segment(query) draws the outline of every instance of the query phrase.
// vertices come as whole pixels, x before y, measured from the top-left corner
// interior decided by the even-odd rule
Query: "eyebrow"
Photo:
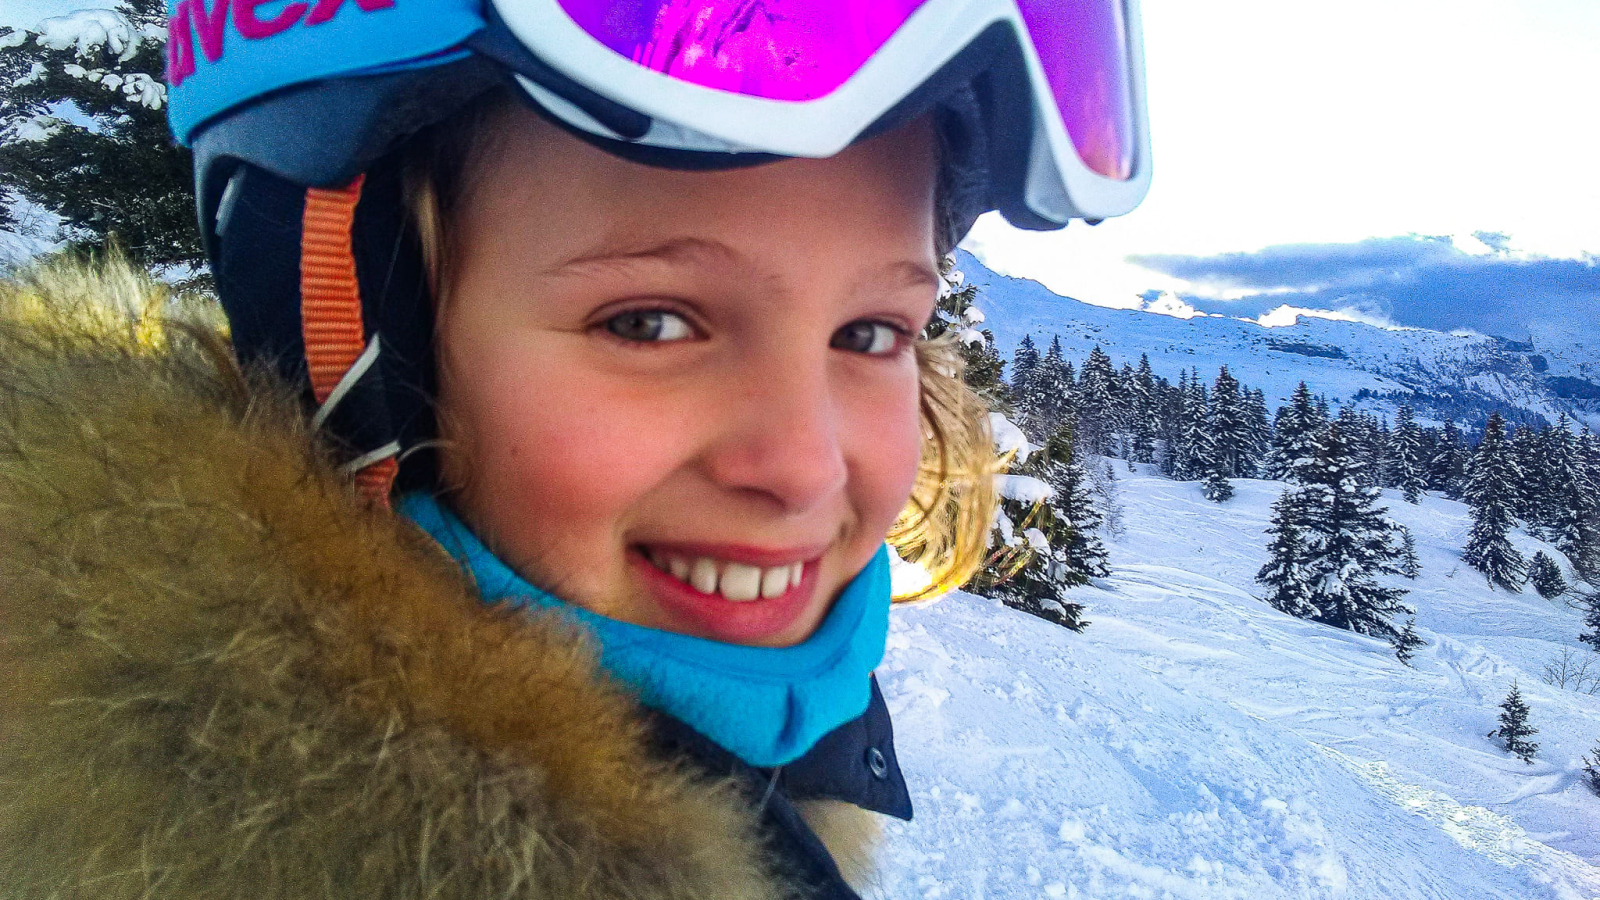
[[[676,265],[712,261],[749,268],[747,256],[725,243],[714,239],[691,237],[681,237],[638,248],[605,248],[588,252],[559,263],[549,272],[559,277],[570,277],[626,269],[640,263],[662,263]],[[898,289],[922,288],[937,289],[941,278],[931,265],[910,260],[898,260],[880,269],[864,280]]]

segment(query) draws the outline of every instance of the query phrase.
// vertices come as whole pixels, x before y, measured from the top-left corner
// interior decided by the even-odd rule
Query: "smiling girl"
[[[986,410],[962,384],[954,346],[922,337],[940,294],[939,262],[984,210],[1037,229],[1128,212],[1149,183],[1135,5],[1121,1],[964,0],[584,3],[577,0],[288,4],[275,12],[183,0],[174,18],[173,130],[195,148],[200,217],[239,368],[194,327],[72,336],[5,318],[0,403],[0,630],[12,676],[0,696],[0,847],[0,894],[22,897],[856,897],[877,815],[911,817],[886,706],[872,677],[887,638],[893,548],[932,576],[931,593],[959,586],[982,562],[993,505]]]

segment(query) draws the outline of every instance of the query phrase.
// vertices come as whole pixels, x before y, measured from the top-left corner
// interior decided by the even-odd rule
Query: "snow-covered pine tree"
[[[1244,396],[1244,409],[1249,438],[1249,442],[1245,458],[1241,462],[1240,477],[1259,477],[1263,465],[1270,448],[1272,428],[1268,420],[1267,409],[1263,392],[1259,389],[1249,389]]]
[[[1387,446],[1387,464],[1388,486],[1398,488],[1406,502],[1417,505],[1426,484],[1421,449],[1421,433],[1416,425],[1412,408],[1406,404],[1401,404],[1397,413],[1396,422]]]
[[[1514,524],[1511,509],[1517,486],[1522,480],[1521,473],[1506,443],[1503,418],[1494,412],[1486,423],[1484,435],[1472,460],[1464,497],[1471,508],[1474,523],[1463,557],[1465,562],[1485,575],[1491,583],[1513,592],[1519,591],[1526,578],[1527,562],[1511,545],[1508,535]]]
[[[1569,587],[1556,562],[1541,550],[1535,553],[1530,563],[1528,579],[1542,598],[1551,599],[1565,593]]]
[[[963,273],[957,269],[955,255],[948,255],[940,261],[941,288],[936,313],[924,330],[924,338],[935,339],[948,334],[958,341],[965,364],[962,373],[963,380],[978,393],[989,401],[994,412],[1010,413],[1008,393],[1001,379],[1005,363],[996,350],[994,336],[989,329],[979,329],[985,318],[976,305],[979,293],[977,285],[966,281]]]
[[[1180,414],[1180,432],[1174,454],[1172,476],[1178,480],[1200,480],[1205,478],[1214,467],[1213,447],[1211,442],[1209,401],[1206,386],[1196,372],[1189,376]]]
[[[1275,420],[1270,451],[1265,473],[1269,479],[1299,482],[1298,468],[1309,464],[1314,457],[1317,435],[1322,426],[1313,398],[1305,382],[1301,381],[1294,392],[1288,406],[1280,408]]]
[[[1378,583],[1377,576],[1399,574],[1400,539],[1397,527],[1385,517],[1386,509],[1377,506],[1381,491],[1367,484],[1337,422],[1323,430],[1313,463],[1301,470],[1305,482],[1303,519],[1310,587],[1309,602],[1317,609],[1316,620],[1358,633],[1392,640],[1398,632],[1388,617],[1414,611],[1400,600],[1407,591]]]
[[[1581,438],[1571,433],[1567,417],[1563,413],[1557,425],[1544,434],[1546,464],[1541,477],[1532,472],[1523,472],[1532,482],[1530,489],[1539,492],[1538,508],[1548,536],[1572,563],[1579,574],[1592,581],[1600,574],[1600,486],[1594,481],[1582,449]]]
[[[1220,471],[1226,478],[1243,477],[1248,467],[1252,438],[1239,383],[1223,365],[1215,379],[1210,397],[1209,419],[1210,455],[1215,464],[1212,468]]]
[[[1597,743],[1594,749],[1582,757],[1582,764],[1583,779],[1587,787],[1596,795],[1600,795],[1600,743]]]
[[[163,52],[168,14],[163,0],[127,0],[119,9],[87,9],[43,21],[33,30],[0,29],[0,227],[19,227],[10,217],[11,202],[19,199],[61,217],[61,232],[37,237],[62,238],[73,248],[96,249],[114,240],[139,264],[199,264],[205,258],[195,222],[190,152],[172,142],[167,121]]]
[[[1078,411],[1078,438],[1085,451],[1092,455],[1103,456],[1108,454],[1120,429],[1119,414],[1120,400],[1116,373],[1109,357],[1098,345],[1091,350],[1081,369],[1077,387]]]
[[[1010,388],[1016,415],[1016,424],[1032,437],[1039,436],[1038,425],[1040,411],[1034,407],[1038,397],[1033,388],[1033,381],[1039,366],[1040,355],[1030,335],[1024,336],[1013,355]]]
[[[1089,576],[1106,574],[1104,569],[1075,574],[1071,558],[1083,541],[1068,511],[1077,512],[1090,525],[1098,524],[1087,496],[1072,498],[1071,504],[1044,479],[1060,474],[1063,452],[1071,459],[1071,426],[1063,426],[1041,450],[1034,453],[1014,473],[1022,478],[1007,481],[1007,485],[1034,485],[1039,495],[1024,495],[1015,489],[1002,491],[1001,507],[989,560],[970,586],[975,593],[1000,600],[1004,604],[1080,632],[1087,623],[1083,618],[1083,605],[1068,599],[1066,592],[1071,586],[1087,582]],[[1090,543],[1098,548],[1091,526]]]
[[[1141,354],[1140,362],[1129,385],[1128,405],[1131,417],[1131,461],[1139,463],[1154,463],[1158,413],[1156,398],[1156,381],[1146,354]]]
[[[1071,426],[1064,426],[1052,434],[1040,456],[1043,468],[1042,477],[1053,489],[1055,511],[1069,532],[1061,543],[1062,553],[1051,575],[1063,585],[1070,587],[1088,583],[1090,578],[1109,576],[1108,554],[1097,533],[1105,520],[1092,493],[1089,474],[1081,461]]]
[[[1545,486],[1546,462],[1545,444],[1540,434],[1525,423],[1512,429],[1508,428],[1505,444],[1520,477],[1510,486],[1510,508],[1512,516],[1524,522],[1532,533],[1542,536],[1547,536],[1540,526],[1544,525],[1548,491]]]
[[[1588,511],[1587,520],[1593,530],[1589,552],[1581,553],[1576,559],[1569,557],[1581,577],[1592,584],[1600,584],[1600,533],[1593,533],[1600,530],[1600,439],[1586,426],[1574,442],[1575,467],[1579,475],[1582,494],[1587,498],[1582,507]]]
[[[1158,435],[1160,442],[1157,452],[1156,461],[1162,474],[1176,479],[1185,418],[1184,408],[1188,397],[1188,370],[1181,370],[1177,384],[1173,385],[1164,381],[1158,393]]]
[[[1029,381],[1030,400],[1028,405],[1034,410],[1037,418],[1036,425],[1040,435],[1048,435],[1058,428],[1073,405],[1069,393],[1071,389],[1068,365],[1063,357],[1059,337],[1053,335],[1050,346],[1040,360],[1033,376]]]
[[[1451,419],[1447,417],[1438,435],[1434,454],[1429,461],[1425,490],[1442,494],[1450,499],[1460,499],[1465,483],[1465,470],[1469,454],[1459,431]]]
[[[1415,632],[1415,616],[1410,616],[1392,642],[1397,659],[1405,665],[1409,667],[1415,651],[1426,644]]]
[[[1217,503],[1223,503],[1233,499],[1234,491],[1223,464],[1219,461],[1206,477],[1203,486],[1203,493],[1207,499]]]
[[[1399,573],[1408,579],[1415,579],[1421,574],[1421,563],[1417,553],[1415,539],[1410,529],[1403,526],[1397,526],[1401,535],[1401,549],[1398,565]]]
[[[1501,739],[1507,751],[1519,757],[1526,763],[1531,764],[1540,744],[1527,740],[1539,731],[1528,723],[1530,710],[1520,693],[1518,684],[1515,680],[1508,695],[1500,705],[1499,727],[1486,736]]]
[[[1354,461],[1363,484],[1369,486],[1379,486],[1382,482],[1382,445],[1377,420],[1348,406],[1341,409],[1336,420],[1340,425],[1348,450]]]
[[[1312,575],[1307,565],[1305,542],[1300,523],[1305,514],[1303,489],[1290,487],[1275,502],[1267,533],[1273,538],[1268,546],[1269,560],[1257,573],[1255,580],[1269,588],[1265,600],[1276,609],[1299,618],[1315,619],[1318,610],[1309,602]]]
[[[1579,641],[1590,646],[1595,652],[1600,652],[1600,592],[1593,592],[1584,596],[1580,602],[1584,615],[1583,623],[1586,630],[1578,635]]]

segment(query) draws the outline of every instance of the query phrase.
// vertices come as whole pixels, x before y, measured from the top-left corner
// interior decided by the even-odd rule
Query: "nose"
[[[831,389],[826,361],[802,362],[790,360],[780,367],[763,366],[761,371],[728,376],[721,390],[732,393],[734,403],[721,405],[725,413],[704,459],[710,476],[719,486],[764,497],[786,513],[802,512],[816,506],[844,489],[849,474],[841,434],[841,411]]]

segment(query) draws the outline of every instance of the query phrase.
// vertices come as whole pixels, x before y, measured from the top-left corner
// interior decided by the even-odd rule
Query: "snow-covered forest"
[[[997,399],[997,443],[1016,454],[991,546],[1013,577],[901,611],[884,677],[918,784],[919,820],[898,828],[882,897],[1595,897],[1600,881],[1600,611],[1595,597],[1600,439],[1565,418],[1510,428],[1496,412],[1478,430],[1419,420],[1403,402],[1392,419],[1330,400],[1303,382],[1270,415],[1263,392],[1221,371],[1158,376],[1147,358],[1116,361],[1097,348],[1073,361],[1053,336],[1043,350],[1026,334],[1009,361],[996,351],[982,292],[953,267],[943,318],[965,344],[971,382]]]

